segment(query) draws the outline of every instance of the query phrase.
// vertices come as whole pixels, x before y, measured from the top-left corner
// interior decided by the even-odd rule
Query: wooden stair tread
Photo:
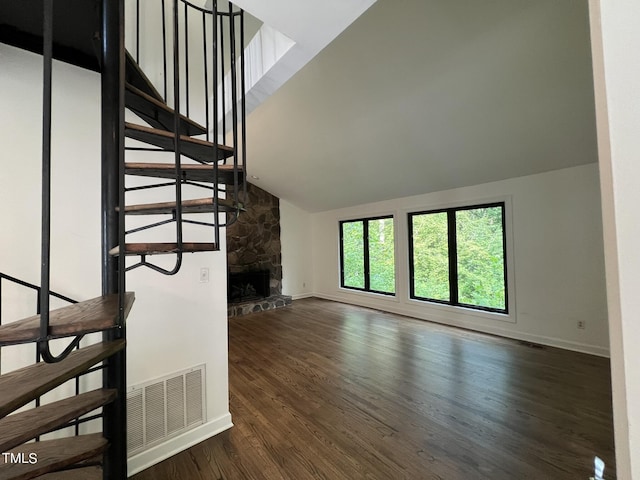
[[[72,469],[51,473],[36,477],[36,480],[103,480],[103,472],[101,467],[97,466],[92,466],[90,467]]]
[[[129,175],[171,179],[175,178],[175,165],[171,163],[150,163],[132,162],[130,163],[125,163],[125,173]],[[213,183],[213,165],[209,164],[181,164],[182,179],[190,181]],[[218,165],[218,179],[220,184],[233,184],[234,180],[234,165]],[[243,165],[238,165],[238,183],[244,182],[244,176]]]
[[[125,84],[125,106],[153,127],[172,132],[174,132],[174,119],[175,111],[164,102],[159,100],[130,84]],[[190,136],[206,134],[206,128],[194,121],[181,114],[179,128],[181,135],[186,135]]]
[[[171,214],[176,208],[177,203],[174,201],[169,202],[165,202],[145,204],[129,205],[125,207],[125,214],[131,215]],[[182,206],[182,212],[186,214],[195,213],[209,213],[214,211],[214,199],[211,197],[207,198],[184,200],[181,202]],[[235,210],[234,201],[227,199],[218,199],[219,211],[230,211]]]
[[[57,338],[106,330],[115,327],[118,317],[119,309],[118,294],[96,297],[90,300],[71,305],[51,311],[49,333],[49,338]],[[0,326],[0,346],[37,341],[40,334],[40,314]],[[125,319],[128,314],[136,296],[131,292],[127,292],[124,299]]]
[[[62,361],[57,363],[37,363],[5,374],[0,377],[0,418],[5,416],[68,380],[85,371],[92,366],[124,348],[125,344],[124,339],[115,341],[98,343],[75,351]]]
[[[125,136],[149,144],[154,145],[168,151],[173,151],[174,147],[174,133],[156,128],[152,128],[126,122],[125,125]],[[181,135],[181,154],[198,162],[210,163],[214,161],[213,154],[214,144],[207,141],[183,135]],[[223,145],[218,145],[218,161],[233,155],[233,148]]]
[[[127,50],[126,54],[125,67],[125,82],[129,84],[153,98],[161,102],[165,102],[163,98],[132,56],[131,56]]]
[[[42,475],[59,470],[83,460],[94,456],[104,451],[108,445],[107,440],[103,438],[101,434],[91,434],[25,444],[11,450],[7,453],[22,454],[28,459],[30,454],[37,454],[37,462],[32,464],[28,463],[5,463],[4,458],[0,457],[0,480],[25,480],[35,478]]]
[[[177,243],[127,243],[125,246],[125,255],[141,255],[146,254],[150,255],[157,254],[169,254],[178,252],[178,247]],[[190,253],[212,251],[217,251],[219,247],[214,243],[185,243],[184,241],[182,251],[186,253]],[[110,250],[110,255],[115,256],[119,255],[119,250],[117,246]]]
[[[67,423],[112,401],[117,397],[117,391],[113,389],[100,389],[58,401],[22,412],[13,414],[0,419],[0,452],[6,451]]]

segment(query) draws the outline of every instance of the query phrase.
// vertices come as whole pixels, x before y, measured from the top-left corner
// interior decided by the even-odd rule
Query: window
[[[490,204],[414,213],[408,214],[409,240],[410,292],[411,298],[508,314],[505,253],[506,247],[504,203]]]
[[[393,216],[382,217],[345,221],[340,221],[341,273],[341,287],[385,294],[395,294],[394,230]]]

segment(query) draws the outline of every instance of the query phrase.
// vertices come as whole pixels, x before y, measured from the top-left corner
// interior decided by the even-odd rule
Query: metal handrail
[[[2,279],[40,292],[41,288],[40,286],[33,284],[9,275],[0,272],[0,280]],[[49,295],[69,303],[78,303],[78,301],[64,295],[58,293],[54,291],[50,291]],[[38,311],[39,309],[39,303],[38,305]],[[0,324],[1,326],[1,319]]]

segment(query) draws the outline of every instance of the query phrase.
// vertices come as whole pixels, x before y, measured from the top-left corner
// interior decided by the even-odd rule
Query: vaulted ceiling
[[[319,211],[488,182],[589,163],[597,161],[595,120],[587,0],[486,1],[466,0],[379,0],[248,116],[248,169],[257,185],[310,212]],[[296,29],[314,29],[314,20],[308,16],[297,23]]]

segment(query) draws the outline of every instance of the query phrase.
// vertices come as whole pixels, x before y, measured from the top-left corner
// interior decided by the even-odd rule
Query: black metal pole
[[[241,144],[243,176],[243,196],[245,203],[248,199],[247,192],[247,182],[246,178],[247,172],[246,135],[246,92],[245,69],[245,39],[244,16],[244,10],[241,10],[240,15],[240,49],[241,53],[240,62],[241,88]],[[234,168],[234,175],[238,177],[238,170]]]
[[[124,204],[124,67],[125,63],[124,46],[124,0],[102,0],[102,43],[101,47],[102,61],[102,205],[102,289],[105,294],[124,293],[124,219],[122,214],[118,214],[116,207]],[[104,408],[103,431],[110,444],[104,458],[103,479],[120,480],[127,478],[126,394],[126,351],[122,350],[108,359],[106,368],[103,372],[103,383],[106,388],[116,388],[119,394],[115,401]],[[121,315],[120,327],[102,335],[105,341],[126,338],[125,326]],[[121,255],[114,257],[109,255],[109,249],[116,245],[121,245]]]
[[[213,155],[213,179],[214,225],[214,241],[217,249],[220,244],[220,216],[218,200],[219,196],[218,160],[219,152],[218,141],[219,143],[219,120],[218,103],[220,98],[224,98],[224,70],[223,65],[218,63],[218,56],[222,51],[222,43],[218,44],[218,11],[217,0],[213,0],[212,5],[212,39],[213,43],[212,47],[213,83],[212,81],[213,97]],[[222,81],[222,91],[220,96],[218,89],[218,85],[219,77]],[[224,119],[224,108],[222,114]],[[222,42],[222,35],[219,40]]]
[[[219,26],[220,31],[219,34],[219,49],[215,50],[219,53],[220,58],[219,61],[219,69],[221,81],[221,89],[220,100],[222,117],[221,119],[222,123],[221,128],[223,138],[221,143],[226,144],[225,140],[227,131],[226,124],[226,94],[225,71],[225,50],[226,52],[225,43],[224,16],[220,15]],[[215,22],[218,22],[217,4],[216,6]],[[227,162],[226,157],[223,162],[225,165]],[[217,110],[217,102],[215,102],[216,106],[216,112]],[[217,139],[213,142],[221,141]],[[214,85],[217,89],[216,83]]]
[[[177,255],[175,267],[170,271],[166,271],[166,274],[172,275],[178,272],[181,267],[182,262],[183,236],[182,211],[181,155],[180,114],[181,109],[180,104],[180,43],[179,20],[179,0],[174,0],[173,35],[174,35],[173,58],[174,100],[174,150],[175,172],[175,188],[176,208],[175,212],[176,228]],[[185,12],[185,22],[186,20],[186,10]]]
[[[140,64],[140,8],[140,0],[136,0],[136,63]]]
[[[205,119],[206,139],[208,142],[210,138],[209,127],[210,129],[209,109],[208,76],[208,68],[207,47],[206,12],[202,12],[203,45],[204,73],[204,85],[205,107]]]
[[[38,342],[38,352],[47,351],[49,346],[46,341],[48,334],[49,309],[50,270],[51,203],[51,152],[52,98],[52,49],[53,27],[53,0],[44,1],[43,25],[43,108],[42,117],[43,121],[42,128],[42,172],[41,249],[41,273],[39,297],[39,303],[41,308],[40,331],[40,342]]]
[[[237,75],[237,69],[236,58],[237,54],[236,45],[236,34],[235,25],[236,17],[233,8],[233,4],[229,3],[230,39],[230,63],[231,85],[232,119],[232,132],[234,172],[233,179],[233,200],[237,208],[239,204],[238,159],[239,159],[238,124],[238,108]]]
[[[102,66],[103,64],[101,91],[102,95],[102,192],[101,204],[102,236],[102,284],[103,294],[118,293],[119,289],[118,272],[118,258],[109,255],[109,250],[119,244],[119,216],[116,209],[119,205],[120,187],[120,164],[123,159],[124,135],[124,93],[123,89],[124,75],[124,56],[121,50],[121,44],[124,40],[124,33],[119,23],[122,16],[123,0],[103,0],[102,37]]]
[[[164,101],[168,103],[168,88],[167,69],[168,71],[167,62],[167,48],[166,21],[165,0],[161,0],[162,31],[163,51],[163,75]]]
[[[184,39],[185,45],[184,49],[185,77],[185,81],[184,85],[185,91],[185,112],[187,117],[191,116],[190,115],[190,92],[189,69],[189,31],[188,10],[188,6],[185,2],[184,7]]]

